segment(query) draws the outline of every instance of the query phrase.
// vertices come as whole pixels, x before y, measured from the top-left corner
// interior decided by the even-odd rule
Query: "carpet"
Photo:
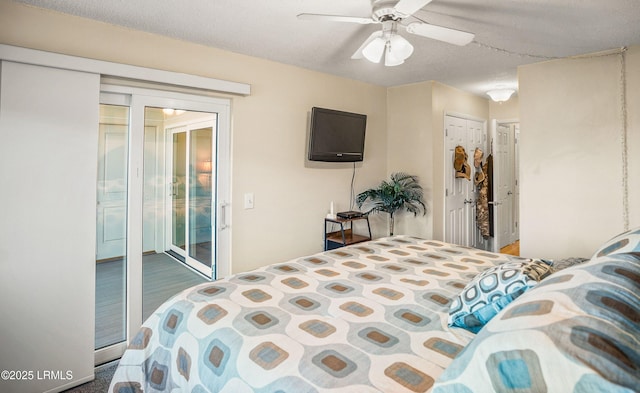
[[[99,366],[95,368],[95,379],[92,381],[64,391],[64,393],[104,393],[108,391],[109,386],[118,364],[119,360],[117,360]]]

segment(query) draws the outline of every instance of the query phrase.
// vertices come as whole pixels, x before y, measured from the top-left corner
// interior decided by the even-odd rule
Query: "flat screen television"
[[[313,107],[311,114],[309,145],[308,157],[310,161],[339,162],[354,162],[363,161],[366,124],[367,116],[362,114],[353,113],[323,108]]]

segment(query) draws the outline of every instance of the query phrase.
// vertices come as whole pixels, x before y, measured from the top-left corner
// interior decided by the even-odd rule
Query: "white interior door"
[[[473,156],[475,149],[479,148],[486,152],[486,130],[484,122],[453,116],[445,116],[445,241],[457,244],[485,249],[487,248],[488,243],[481,235],[476,223],[476,213],[477,193],[473,177],[475,170],[473,166]],[[456,146],[464,147],[468,157],[467,162],[471,169],[470,180],[455,177],[455,170],[453,165]]]
[[[476,170],[474,167],[474,153],[477,147],[483,152],[484,156],[482,162],[486,159],[487,153],[486,144],[487,146],[487,134],[484,122],[473,120],[467,120],[467,139],[465,148],[469,157],[468,162],[472,170],[471,181],[467,181],[467,194],[468,206],[470,211],[469,226],[466,230],[468,231],[470,239],[469,245],[476,248],[487,249],[488,245],[488,240],[483,237],[478,227],[476,218],[477,214],[478,191],[474,181],[474,177]]]
[[[470,218],[468,206],[467,191],[467,185],[464,180],[455,178],[455,170],[453,166],[456,146],[461,145],[462,146],[466,145],[466,121],[460,118],[451,116],[445,116],[445,125],[445,241],[448,242],[463,245],[468,245],[470,240],[468,228]]]
[[[126,174],[127,168],[126,164],[128,124],[117,124],[117,119],[110,123],[101,123],[99,127],[99,151],[97,189],[97,209],[96,260],[106,260],[114,258],[120,258],[124,256],[126,237],[126,191],[127,179]],[[109,119],[116,119],[114,115]],[[106,110],[112,109],[105,106]]]
[[[519,240],[519,194],[520,196],[519,187],[519,140],[520,128],[519,124],[516,123],[512,125],[513,129],[513,150],[511,155],[513,162],[513,169],[512,188],[513,192],[512,199],[512,213],[510,219],[510,244],[518,240]]]
[[[494,250],[496,251],[514,241],[512,238],[513,228],[513,186],[514,173],[513,162],[513,135],[511,127],[506,124],[500,124],[496,123],[494,127],[493,145],[494,159],[494,171],[493,175],[494,195],[494,227],[495,241]]]

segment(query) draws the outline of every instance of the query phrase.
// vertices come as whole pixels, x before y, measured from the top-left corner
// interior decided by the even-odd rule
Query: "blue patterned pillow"
[[[556,272],[573,266],[587,262],[590,259],[578,257],[572,257],[570,258],[566,258],[558,260],[549,260],[551,261],[544,260],[552,265]]]
[[[609,240],[596,251],[591,259],[604,256],[625,253],[640,252],[640,227],[622,233]]]
[[[637,348],[640,335],[640,256],[632,254],[618,254],[599,258],[554,274],[507,306],[502,313],[487,324],[440,376],[433,387],[432,393],[468,393],[477,391],[509,393],[528,392],[595,392],[628,393],[636,391],[640,385],[640,353]]]
[[[449,312],[448,325],[460,327],[476,333],[503,308],[530,288],[534,286],[545,277],[553,272],[553,268],[543,261],[524,261],[520,262],[510,262],[496,266],[482,272],[466,285],[462,292],[453,299]]]

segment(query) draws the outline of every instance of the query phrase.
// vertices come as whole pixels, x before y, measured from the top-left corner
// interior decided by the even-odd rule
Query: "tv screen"
[[[339,162],[354,162],[363,160],[364,146],[367,115],[322,108],[312,107],[311,118],[308,159],[312,161]]]

